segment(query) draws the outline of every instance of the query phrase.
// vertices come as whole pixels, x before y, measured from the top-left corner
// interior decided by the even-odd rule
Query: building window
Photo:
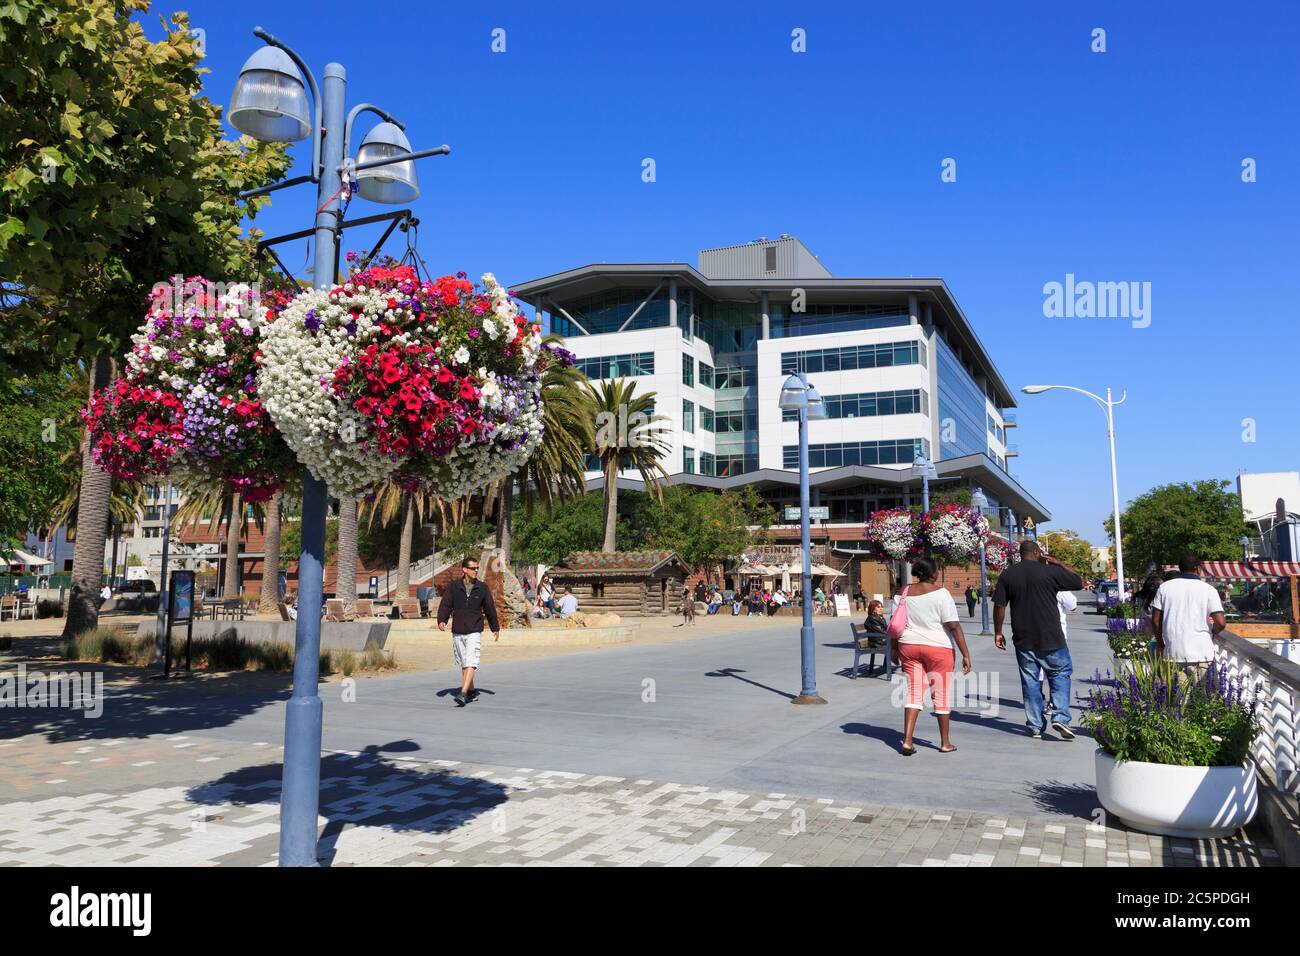
[[[700,474],[708,476],[715,476],[715,460],[713,454],[706,452],[700,452]]]
[[[809,468],[838,467],[849,465],[877,465],[910,464],[920,455],[929,456],[929,440],[918,438],[914,439],[891,440],[849,443],[837,443],[815,444],[809,446]],[[783,468],[798,469],[798,445],[783,446]]]
[[[844,348],[789,352],[782,355],[782,373],[787,375],[802,371],[809,373],[828,371],[842,371],[919,364],[924,365],[924,350],[921,344],[913,340],[902,342],[871,344]]]
[[[773,306],[770,336],[776,338],[908,326],[911,320],[906,303],[874,305],[858,304],[808,304],[803,311],[793,312],[785,305]]]
[[[653,375],[655,366],[654,352],[585,358],[580,358],[575,361],[575,367],[592,380],[616,379],[620,378]]]
[[[713,386],[716,390],[743,388],[754,384],[756,371],[753,367],[745,366],[718,367],[712,374]]]
[[[690,401],[684,399],[682,405],[682,427],[684,432],[689,433],[694,433],[695,413],[695,405]]]
[[[714,388],[714,368],[700,360],[699,365],[699,381],[700,387]]]
[[[695,453],[693,449],[683,446],[683,471],[687,474],[695,474]]]
[[[772,273],[777,270],[777,250],[775,246],[770,246],[765,248],[765,272]]]
[[[714,413],[711,409],[700,407],[701,419],[701,423],[703,430],[710,432],[715,432],[715,426]]]
[[[824,400],[828,419],[838,419],[917,413],[928,414],[928,396],[924,390],[914,389],[828,396]],[[783,410],[783,421],[798,421],[797,410]]]
[[[654,289],[622,289],[585,298],[555,304],[552,314],[552,330],[566,338],[585,333],[596,334],[661,327],[669,325],[669,310],[666,289],[655,292],[653,298],[647,299]],[[572,322],[561,312],[561,308],[573,317]]]
[[[695,357],[688,355],[682,355],[682,377],[683,385],[687,387],[693,387],[695,380]]]

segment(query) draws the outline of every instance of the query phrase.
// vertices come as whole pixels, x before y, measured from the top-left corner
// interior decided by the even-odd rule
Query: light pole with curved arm
[[[1114,532],[1116,555],[1116,572],[1119,595],[1122,602],[1125,592],[1125,582],[1123,566],[1120,503],[1118,490],[1113,413],[1114,407],[1126,401],[1126,389],[1121,395],[1120,399],[1113,401],[1111,388],[1107,387],[1105,399],[1087,390],[1067,385],[1029,385],[1020,389],[1027,394],[1038,394],[1053,389],[1063,389],[1080,393],[1095,401],[1103,410],[1106,416],[1109,442],[1112,485]]]

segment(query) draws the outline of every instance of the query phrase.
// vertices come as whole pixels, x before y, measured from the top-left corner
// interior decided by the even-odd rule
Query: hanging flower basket
[[[299,460],[336,493],[363,495],[388,477],[452,500],[515,471],[526,461],[542,438],[541,376],[549,364],[564,359],[542,343],[539,325],[527,322],[507,292],[487,273],[478,288],[461,273],[422,283],[413,268],[389,263],[354,273],[345,284],[330,290],[307,290],[292,298],[263,328],[258,386],[272,419]]]
[[[922,518],[923,534],[932,553],[947,564],[966,564],[978,560],[980,543],[989,535],[988,520],[976,508],[955,504],[940,504],[932,507]]]
[[[989,537],[985,543],[987,570],[991,573],[999,573],[1007,568],[1011,561],[1014,549],[1013,545],[1004,539]]]
[[[873,512],[865,527],[864,536],[875,559],[884,561],[913,560],[923,555],[925,543],[922,533],[920,515],[908,509],[896,508]]]
[[[144,323],[132,340],[132,348],[126,360],[126,379],[174,397],[181,403],[182,439],[167,470],[181,486],[210,486],[216,483],[241,494],[246,501],[266,500],[297,470],[294,456],[277,432],[258,394],[256,375],[258,363],[258,330],[266,314],[256,289],[240,283],[226,288],[198,276],[154,289]]]

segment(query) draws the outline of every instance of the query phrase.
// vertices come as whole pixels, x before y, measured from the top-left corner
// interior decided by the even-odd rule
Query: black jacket
[[[475,580],[471,590],[467,593],[462,580],[456,580],[445,588],[437,613],[437,620],[440,625],[450,619],[452,634],[468,634],[482,631],[485,616],[492,632],[500,631],[496,607],[489,589],[481,580]]]

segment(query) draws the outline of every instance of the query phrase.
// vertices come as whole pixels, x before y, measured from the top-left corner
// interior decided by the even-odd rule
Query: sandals
[[[902,756],[913,756],[917,751],[915,746],[902,746],[899,751]]]

